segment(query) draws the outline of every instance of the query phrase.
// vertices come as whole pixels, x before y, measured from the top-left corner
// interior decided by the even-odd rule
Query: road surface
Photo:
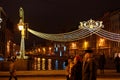
[[[66,80],[66,78],[64,77],[18,77],[18,80]],[[120,80],[120,78],[97,78],[97,80]],[[8,77],[0,77],[0,80],[8,80]],[[13,80],[14,80],[14,79],[13,78]]]

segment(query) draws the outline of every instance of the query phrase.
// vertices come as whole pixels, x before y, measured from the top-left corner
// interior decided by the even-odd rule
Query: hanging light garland
[[[31,29],[28,29],[29,32],[41,38],[48,39],[46,40],[59,41],[64,41],[64,42],[68,41],[72,41],[81,39],[89,36],[91,33],[89,30],[83,29],[79,29],[72,32],[65,33],[57,34],[48,34],[35,31]]]
[[[80,22],[79,29],[76,30],[71,32],[56,34],[48,34],[35,31],[31,29],[28,29],[29,32],[41,38],[54,41],[58,41],[62,42],[73,41],[85,38],[92,35],[92,34],[96,34],[97,35],[105,38],[109,40],[116,41],[120,41],[120,34],[118,34],[110,32],[107,31],[102,29],[104,26],[102,23],[102,21],[95,21],[91,19],[87,21]]]
[[[102,29],[101,30],[95,33],[96,34],[99,36],[103,37],[109,40],[114,41],[120,42],[120,34],[109,32]]]

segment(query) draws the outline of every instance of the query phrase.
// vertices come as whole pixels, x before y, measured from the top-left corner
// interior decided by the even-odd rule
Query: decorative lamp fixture
[[[18,24],[18,27],[21,32],[24,28],[24,23],[21,18]]]

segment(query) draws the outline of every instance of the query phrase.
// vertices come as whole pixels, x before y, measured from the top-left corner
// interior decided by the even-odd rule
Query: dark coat
[[[85,62],[85,64],[83,68],[82,69],[82,80],[96,80],[97,70],[97,68],[95,60],[91,59],[89,61]]]
[[[72,68],[71,71],[71,75],[70,80],[82,80],[82,64],[79,60]]]
[[[103,54],[104,55],[100,55],[99,62],[99,69],[103,70],[106,63],[105,55]]]

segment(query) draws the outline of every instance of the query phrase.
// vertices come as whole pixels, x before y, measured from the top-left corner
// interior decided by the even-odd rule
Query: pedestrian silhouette
[[[104,72],[104,67],[106,63],[106,59],[104,53],[100,53],[99,61],[99,65],[100,73],[103,74]]]
[[[82,80],[96,80],[97,72],[97,65],[94,57],[93,56],[93,51],[91,50],[85,50],[85,54],[83,60],[82,74]]]
[[[78,55],[74,57],[74,64],[72,68],[71,69],[71,73],[70,80],[82,80],[82,58]]]
[[[70,76],[71,70],[70,64],[72,63],[72,58],[69,58],[66,62],[66,70],[65,68],[66,72],[66,80],[70,80]]]
[[[120,72],[120,57],[118,55],[115,57],[114,64],[115,62],[116,71],[119,72]]]
[[[14,79],[17,80],[16,72],[15,59],[13,56],[10,61],[9,69],[10,75],[9,80],[12,80],[13,77]]]

